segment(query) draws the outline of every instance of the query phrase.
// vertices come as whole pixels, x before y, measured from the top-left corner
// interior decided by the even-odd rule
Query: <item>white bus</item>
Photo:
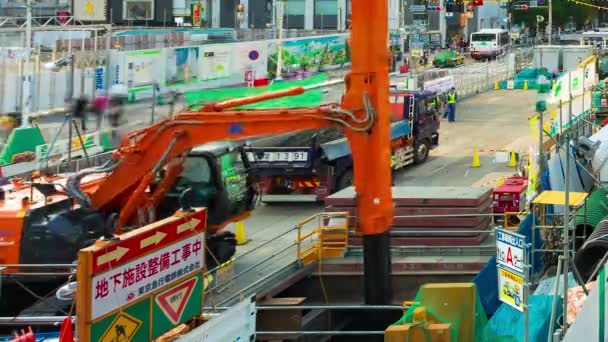
[[[504,55],[507,51],[509,47],[510,39],[508,31],[503,29],[483,29],[478,32],[472,33],[470,39],[470,48],[471,56],[476,59],[492,58]]]

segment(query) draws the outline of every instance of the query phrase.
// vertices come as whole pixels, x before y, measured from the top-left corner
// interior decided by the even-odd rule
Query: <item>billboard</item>
[[[150,20],[154,19],[154,2],[151,0],[124,0],[123,5],[123,20]]]
[[[78,1],[74,1],[73,4],[74,19],[82,21],[107,21],[107,14],[108,10],[107,5],[107,0],[82,0]]]
[[[231,59],[233,47],[232,44],[212,44],[208,45],[204,45],[200,47],[201,51],[201,55],[200,72],[199,77],[203,80],[211,80],[230,77],[231,73]]]
[[[126,52],[126,58],[125,63],[127,67],[127,86],[130,88],[147,85],[157,82],[163,84],[165,79],[165,64],[163,51],[159,49],[152,49],[150,50],[138,50]]]
[[[181,48],[167,49],[167,73],[166,78],[167,84],[176,84],[178,83],[194,81],[198,79],[199,63],[200,59],[199,52],[199,47],[183,47]]]

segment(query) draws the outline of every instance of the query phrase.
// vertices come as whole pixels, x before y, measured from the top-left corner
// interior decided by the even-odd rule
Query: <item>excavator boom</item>
[[[132,221],[138,211],[151,212],[169,181],[165,181],[159,189],[150,195],[149,186],[155,175],[161,168],[196,146],[210,142],[229,139],[233,140],[300,130],[318,129],[337,124],[343,129],[350,143],[354,165],[354,184],[356,189],[359,224],[365,236],[364,243],[366,302],[372,304],[387,303],[391,298],[389,240],[388,231],[393,218],[390,165],[390,129],[388,63],[388,5],[386,0],[353,0],[352,5],[351,46],[352,70],[345,79],[346,91],[341,108],[337,106],[323,106],[314,108],[251,110],[240,110],[232,108],[273,98],[301,94],[305,89],[295,88],[250,98],[231,100],[203,105],[199,110],[184,112],[126,136],[114,156],[114,165],[108,165],[102,170],[92,170],[87,172],[109,172],[107,178],[91,194],[80,193],[75,196],[81,203],[109,213],[120,211],[118,229]],[[72,177],[73,186],[86,172]],[[174,177],[179,173],[175,171],[167,173]]]

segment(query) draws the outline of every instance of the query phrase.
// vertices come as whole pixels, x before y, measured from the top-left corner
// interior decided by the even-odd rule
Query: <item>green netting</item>
[[[187,91],[185,94],[186,104],[190,106],[236,98],[258,95],[273,91],[283,90],[296,86],[307,86],[316,84],[327,80],[327,75],[322,73],[303,80],[277,82],[265,87],[243,88],[230,88]],[[322,99],[322,91],[318,89],[308,91],[301,95],[278,98],[240,107],[238,108],[245,109],[282,108],[290,108],[314,106],[320,106]]]
[[[513,337],[498,336],[490,329],[485,311],[477,293],[475,293],[475,298],[474,303],[466,303],[462,300],[462,304],[451,303],[447,304],[441,296],[432,295],[424,296],[421,288],[418,292],[415,299],[410,306],[402,318],[392,325],[412,324],[414,321],[414,311],[418,308],[423,306],[426,310],[426,323],[451,323],[451,341],[456,342],[466,340],[472,342],[507,342],[518,341]],[[462,335],[471,333],[470,329],[465,326],[463,319],[473,319],[472,334],[472,339]],[[431,338],[423,323],[415,325],[412,329],[423,329],[428,342]],[[456,303],[461,300],[455,300]]]

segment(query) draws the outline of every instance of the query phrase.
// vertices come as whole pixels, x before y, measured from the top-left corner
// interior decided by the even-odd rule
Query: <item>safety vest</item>
[[[432,98],[430,101],[430,105],[435,106],[436,106],[437,100],[436,102],[436,98]]]
[[[455,104],[456,102],[456,93],[450,92],[452,93],[448,93],[448,103],[451,104]]]

